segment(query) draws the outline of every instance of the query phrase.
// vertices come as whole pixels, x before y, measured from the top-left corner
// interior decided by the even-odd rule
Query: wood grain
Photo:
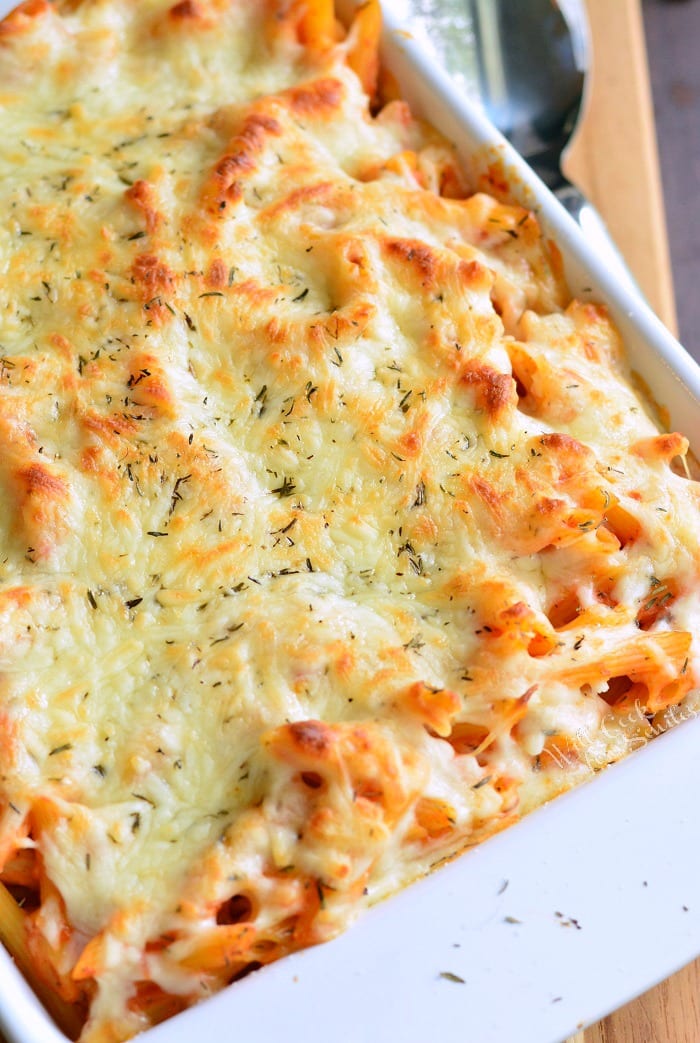
[[[700,961],[695,961],[669,979],[590,1028],[574,1037],[572,1043],[650,1043],[696,1043],[700,1038]]]
[[[700,295],[696,292],[700,281],[700,241],[697,232],[700,215],[700,195],[698,188],[700,177],[700,69],[697,56],[697,44],[700,37],[700,3],[696,0],[689,2],[670,2],[666,0],[643,0],[643,10],[662,176],[681,341],[693,357],[700,363]]]
[[[652,103],[641,10],[639,0],[587,0],[592,42],[592,65],[587,84],[587,97],[580,129],[565,159],[565,170],[569,176],[597,206],[650,304],[669,328],[676,331],[676,316]]]

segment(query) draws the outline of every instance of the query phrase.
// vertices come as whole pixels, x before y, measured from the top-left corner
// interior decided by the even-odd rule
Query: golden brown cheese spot
[[[204,15],[204,11],[201,5],[194,0],[182,0],[171,7],[169,13],[169,17],[176,22],[188,22],[203,19]]]
[[[155,416],[172,417],[176,416],[176,403],[166,374],[157,357],[149,354],[138,354],[132,360],[127,384],[130,402],[139,409],[148,408]]]
[[[37,19],[51,10],[52,6],[49,0],[24,0],[0,22],[0,36],[9,36],[33,30]]]
[[[298,211],[303,214],[311,208],[314,203],[332,210],[336,222],[340,222],[351,200],[348,190],[332,181],[317,181],[311,184],[303,184],[286,194],[279,200],[264,209],[259,216],[261,220],[272,222],[287,212],[292,213]]]
[[[227,285],[228,277],[228,270],[225,263],[222,259],[218,258],[211,262],[206,275],[206,285],[211,288],[216,289],[220,289]]]
[[[683,457],[687,454],[689,447],[688,439],[679,433],[675,432],[639,440],[632,447],[632,452],[643,459],[655,459],[668,462],[678,456]]]
[[[226,154],[219,159],[203,188],[203,201],[207,210],[212,214],[224,215],[226,207],[239,201],[242,197],[242,186],[240,182],[257,169],[259,159],[266,147],[270,138],[279,137],[282,133],[282,126],[275,118],[262,112],[253,112],[246,117],[241,131],[230,143]]]
[[[564,501],[548,497],[542,497],[533,507],[541,516],[546,517],[554,515],[558,519],[565,505]]]
[[[524,602],[519,601],[500,612],[500,620],[507,626],[513,625],[521,626],[523,622],[531,620],[532,612]]]
[[[419,240],[401,240],[387,240],[385,247],[389,256],[399,261],[419,277],[422,286],[427,288],[437,285],[436,276],[439,265],[439,260],[435,252],[426,244]]]
[[[28,553],[33,560],[45,559],[53,553],[59,540],[67,534],[69,527],[65,512],[70,499],[67,482],[46,465],[37,462],[18,469],[12,476],[21,528],[20,534],[30,545]]]
[[[393,156],[386,160],[372,163],[357,172],[358,179],[367,182],[380,179],[386,174],[395,174],[408,185],[424,188],[426,187],[420,174],[417,154],[412,150],[406,150]]]
[[[66,493],[65,482],[53,474],[45,464],[33,464],[17,472],[16,477],[22,492],[23,497],[29,497],[35,495],[44,496],[48,498],[59,496],[64,497]]]
[[[140,255],[134,260],[131,271],[132,278],[139,290],[142,299],[147,301],[161,293],[168,293],[172,291],[176,282],[176,277],[167,264],[153,254]]]
[[[337,109],[342,100],[344,92],[343,84],[339,80],[332,78],[313,80],[312,82],[286,91],[284,96],[288,100],[291,111],[298,116],[324,116]]]
[[[506,502],[506,497],[499,493],[497,489],[490,483],[477,475],[472,475],[468,477],[468,488],[487,506],[494,517],[502,526],[505,521],[504,507]]]
[[[179,35],[211,29],[216,23],[216,15],[212,9],[215,5],[204,3],[199,0],[179,0],[166,11],[159,12],[151,27],[151,32],[154,37],[161,38],[167,35]]]
[[[442,197],[450,199],[461,199],[465,198],[469,190],[466,180],[458,166],[452,163],[447,163],[443,167],[440,173],[439,193]]]
[[[92,445],[85,448],[80,455],[79,466],[82,471],[93,476],[98,476],[102,474],[103,468],[102,457],[103,459],[103,450],[102,446]]]
[[[531,441],[527,463],[517,464],[513,470],[491,481],[475,473],[465,476],[466,487],[487,510],[484,521],[495,526],[494,535],[517,553],[537,553],[549,546],[565,546],[594,531],[611,512],[610,497],[601,488],[595,465],[595,456],[589,449],[567,434],[552,433]]]
[[[481,262],[474,260],[468,261],[461,261],[458,267],[458,274],[460,279],[464,286],[474,289],[476,291],[488,292],[491,288],[493,283],[493,273]]]
[[[297,749],[305,755],[312,757],[325,757],[332,746],[332,734],[329,728],[322,721],[304,721],[291,724],[288,730],[291,739]]]
[[[509,201],[511,193],[511,183],[507,172],[504,165],[501,161],[497,161],[490,164],[487,169],[486,173],[481,176],[480,181],[480,190],[492,194],[498,199]]]
[[[399,451],[408,458],[418,458],[421,454],[424,443],[423,433],[418,428],[407,432],[399,438],[397,443]]]
[[[611,321],[607,307],[600,303],[575,301],[570,302],[565,314],[572,319],[586,358],[593,362],[611,363],[621,360],[624,353],[621,337]]]
[[[513,341],[507,346],[516,383],[520,409],[526,414],[538,416],[554,424],[562,425],[571,423],[588,405],[588,396],[579,394],[579,389],[583,388],[588,392],[588,381],[576,370],[562,366],[557,371],[550,366],[545,358],[530,350],[525,349]]]
[[[87,410],[80,418],[80,422],[86,431],[96,436],[98,440],[114,448],[118,447],[120,440],[135,434],[138,430],[138,424],[136,420],[122,412],[116,411],[108,415],[104,415],[92,410]]]
[[[241,174],[254,169],[254,164],[246,153],[224,156],[218,163],[210,179],[210,183],[205,194],[205,201],[210,212],[217,213],[225,209],[227,205],[234,203],[242,198],[242,189],[237,179]]]
[[[139,179],[125,191],[125,198],[144,216],[146,231],[150,234],[156,233],[162,221],[162,216],[158,211],[156,205],[157,201],[154,188],[147,180]]]
[[[514,381],[511,375],[499,372],[488,365],[482,364],[475,360],[468,360],[461,370],[459,380],[460,385],[470,390],[474,395],[476,408],[486,414],[490,419],[494,419],[509,406],[515,406],[517,402],[517,395]]]
[[[55,332],[50,335],[49,339],[51,344],[64,359],[68,360],[73,358],[75,353],[75,349],[69,340],[61,333]]]
[[[348,829],[368,820],[376,826],[394,824],[416,796],[416,788],[422,775],[421,758],[405,745],[396,745],[382,729],[373,723],[357,724],[346,722],[330,725],[315,721],[304,721],[280,727],[268,734],[263,740],[269,752],[274,758],[298,768],[310,806],[304,813],[303,824],[322,841],[337,837],[339,831],[350,840]],[[304,784],[303,773],[314,770],[329,786]],[[340,795],[343,805],[348,801],[350,819],[337,807]],[[365,842],[376,843],[377,838],[370,833]],[[354,849],[361,840],[357,835],[351,842]]]
[[[540,448],[546,450],[548,454],[547,459],[551,460],[557,471],[557,480],[564,482],[591,469],[595,461],[594,455],[590,448],[568,434],[560,432],[553,432],[541,436],[538,440]]]

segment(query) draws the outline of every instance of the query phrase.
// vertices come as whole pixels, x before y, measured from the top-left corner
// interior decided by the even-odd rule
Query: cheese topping
[[[335,934],[361,909],[634,748],[689,708],[700,673],[700,490],[678,466],[689,445],[680,434],[663,434],[631,384],[619,339],[603,307],[570,300],[555,252],[530,212],[469,188],[448,145],[397,101],[373,104],[378,9],[367,3],[347,35],[321,0],[57,0],[29,0],[0,25],[0,272],[0,879],[27,904],[21,920],[35,974],[85,1015],[82,1041],[124,1040],[259,965]]]

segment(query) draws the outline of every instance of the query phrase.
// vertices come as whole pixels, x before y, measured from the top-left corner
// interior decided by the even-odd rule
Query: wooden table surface
[[[673,332],[678,330],[651,91],[640,0],[588,0],[594,59],[589,99],[582,126],[568,158],[568,172],[599,208],[639,284],[655,311]],[[700,959],[650,991],[571,1039],[568,1043],[698,1043],[700,1039]],[[700,338],[690,319],[693,308],[697,314],[697,288],[693,294],[681,254],[678,265],[683,281],[683,317],[690,339],[687,346],[699,358]],[[671,79],[671,102],[675,95],[682,109],[694,106],[695,128],[700,128],[700,93],[692,96],[679,71]],[[686,4],[666,4],[664,12],[654,12],[655,38],[660,38],[669,17],[679,18],[670,8],[690,7]],[[665,146],[678,148],[680,163],[685,149],[695,149],[700,157],[700,132],[695,140],[689,137]],[[684,232],[679,200],[671,198],[669,210]],[[668,77],[667,68],[655,65],[656,81],[662,83]],[[679,16],[692,19],[700,30],[700,6],[694,16],[687,11]],[[677,50],[681,43],[665,34],[666,46]],[[668,165],[665,172],[673,183],[676,167]],[[664,97],[657,97],[657,106],[665,112]],[[687,162],[681,169],[681,181],[688,172]],[[686,210],[685,223],[693,220]],[[697,264],[697,252],[690,262]]]
[[[567,156],[566,171],[598,207],[646,297],[667,326],[675,331],[676,315],[643,26],[639,0],[587,0],[592,41],[592,64],[586,102],[580,128]]]
[[[695,359],[700,363],[700,295],[697,291],[700,281],[700,238],[697,233],[700,216],[700,64],[696,58],[700,36],[700,0],[642,0],[649,62],[656,115],[657,136],[666,204],[666,214],[676,295],[676,303],[681,341]]]

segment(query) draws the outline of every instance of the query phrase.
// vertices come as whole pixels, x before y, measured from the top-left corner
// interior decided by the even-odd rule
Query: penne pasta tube
[[[77,1039],[82,1027],[83,1019],[77,1007],[67,1003],[46,983],[36,974],[34,962],[28,947],[24,920],[25,916],[8,889],[0,881],[0,939],[33,990],[42,1002],[58,1026],[71,1039]]]

